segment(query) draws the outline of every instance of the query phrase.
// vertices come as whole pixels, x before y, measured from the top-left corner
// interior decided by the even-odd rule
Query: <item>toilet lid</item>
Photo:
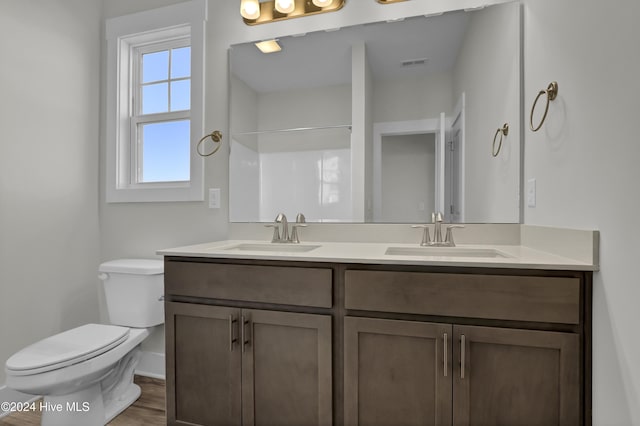
[[[129,328],[111,325],[87,324],[44,339],[25,348],[13,355],[6,363],[7,372],[13,371],[19,374],[35,374],[62,368],[94,357],[106,352],[122,343],[128,338]]]

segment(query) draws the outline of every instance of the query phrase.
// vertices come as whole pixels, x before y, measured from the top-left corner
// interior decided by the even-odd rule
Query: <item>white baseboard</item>
[[[29,403],[36,400],[41,397],[39,396],[30,395],[18,392],[5,386],[0,386],[0,402],[19,403]],[[4,411],[0,407],[0,419],[12,413],[10,412]]]
[[[165,356],[163,353],[159,353],[146,351],[141,351],[141,355],[135,374],[148,377],[165,380]]]

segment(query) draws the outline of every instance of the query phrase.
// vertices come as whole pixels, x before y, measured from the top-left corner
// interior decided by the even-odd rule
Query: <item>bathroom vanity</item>
[[[478,248],[432,256],[412,252],[416,245],[398,245],[391,251],[388,244],[320,243],[293,249],[266,244],[227,241],[160,251],[165,257],[167,389],[168,424],[227,425],[275,424],[280,425],[405,425],[530,424],[591,425],[591,303],[593,266],[519,247],[494,249]]]

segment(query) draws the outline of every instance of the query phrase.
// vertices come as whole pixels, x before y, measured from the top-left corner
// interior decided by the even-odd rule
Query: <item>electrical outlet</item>
[[[213,209],[217,209],[220,208],[220,199],[221,197],[220,192],[220,188],[210,188],[209,191],[209,208]]]
[[[527,181],[527,203],[528,207],[536,207],[536,180],[537,179],[533,178]]]

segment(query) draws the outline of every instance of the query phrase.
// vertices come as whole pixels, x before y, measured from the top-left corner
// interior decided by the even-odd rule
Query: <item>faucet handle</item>
[[[292,230],[290,240],[293,243],[300,243],[300,240],[299,240],[297,228],[302,227],[307,227],[307,223],[295,223],[291,225]]]
[[[280,238],[279,227],[277,223],[273,223],[271,224],[265,224],[264,226],[268,228],[270,227],[274,228],[272,239],[271,243],[279,242],[280,240]]]
[[[291,228],[291,234],[289,238],[289,241],[293,243],[300,243],[299,239],[298,234],[297,228],[302,227],[307,227],[305,215],[301,213],[298,213],[296,217],[296,223],[292,223]]]
[[[426,246],[431,245],[431,242],[429,230],[429,226],[427,225],[413,225],[410,227],[415,228],[422,228],[424,229],[420,246]]]
[[[462,225],[448,225],[447,228],[445,238],[445,243],[453,247],[455,244],[453,236],[453,229],[459,228],[463,228],[466,226]]]

